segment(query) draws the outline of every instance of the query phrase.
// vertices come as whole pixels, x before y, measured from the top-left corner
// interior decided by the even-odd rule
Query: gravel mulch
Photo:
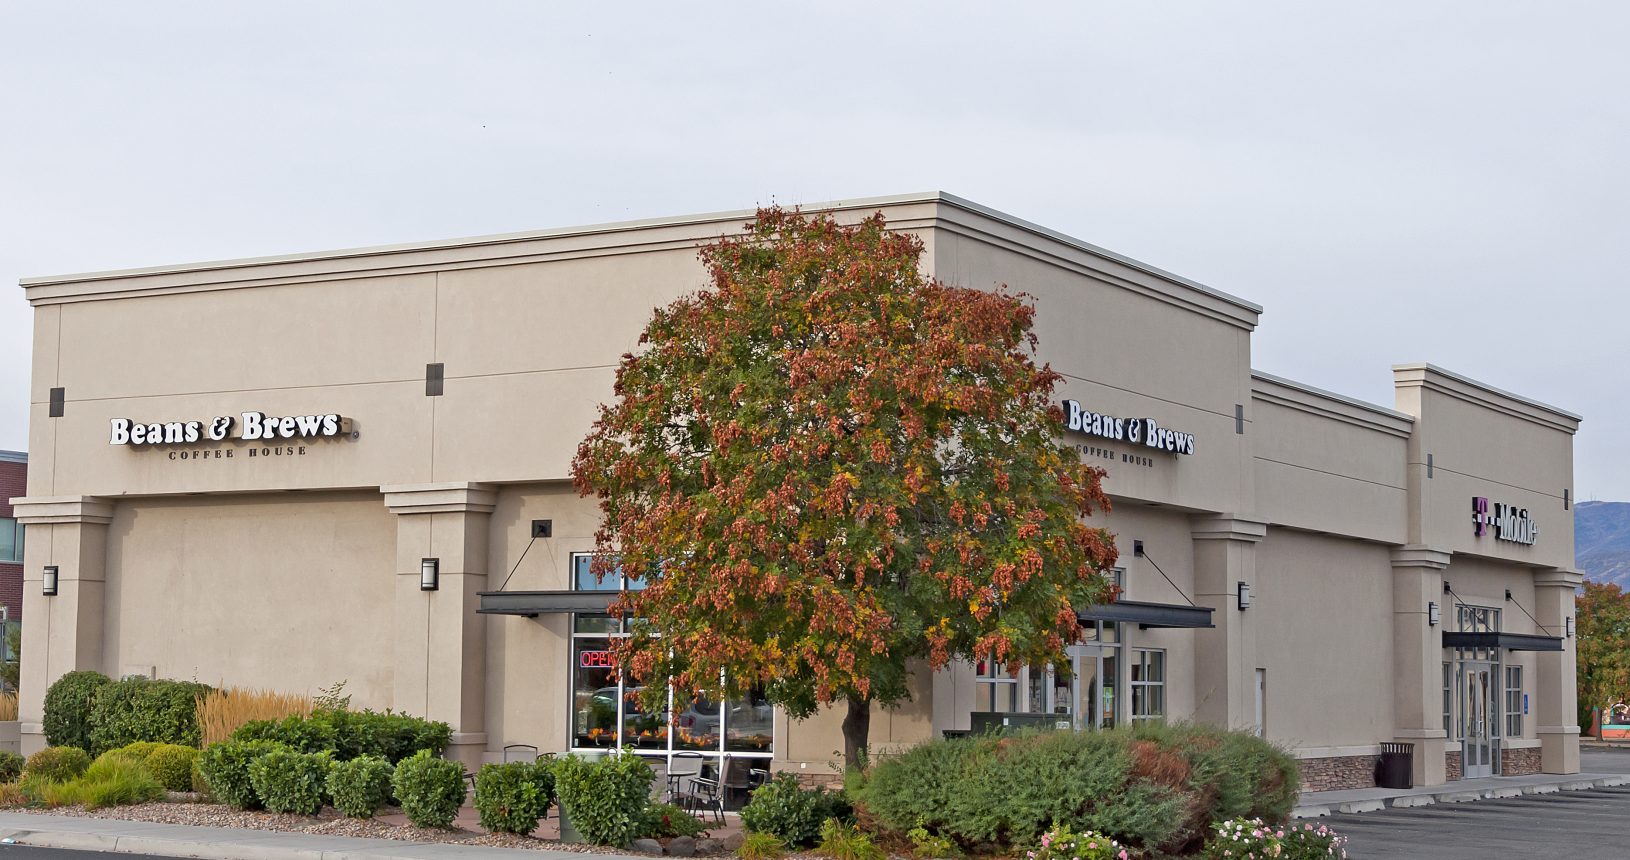
[[[455,843],[494,847],[565,851],[593,854],[627,853],[616,849],[499,833],[491,833],[454,827],[445,829],[423,828],[407,824],[394,824],[376,819],[368,820],[347,818],[327,807],[317,817],[241,810],[224,804],[176,802],[154,802],[89,811],[80,805],[46,809],[13,808],[6,811],[169,824],[222,827],[420,842]],[[381,814],[389,814],[397,811],[387,807]]]

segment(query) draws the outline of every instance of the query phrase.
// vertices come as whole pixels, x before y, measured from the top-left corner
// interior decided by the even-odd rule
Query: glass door
[[[1462,664],[1461,687],[1462,769],[1464,778],[1488,777],[1494,775],[1496,754],[1493,736],[1495,729],[1496,702],[1494,684],[1495,675],[1492,663],[1467,661]]]
[[[1118,647],[1103,645],[1077,645],[1069,649],[1074,671],[1074,704],[1072,716],[1077,728],[1085,730],[1114,727],[1116,723]]]

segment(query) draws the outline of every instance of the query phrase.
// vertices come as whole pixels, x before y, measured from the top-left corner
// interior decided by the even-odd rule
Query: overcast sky
[[[1392,363],[1426,360],[1584,415],[1574,484],[1579,498],[1630,499],[1630,459],[1620,452],[1630,420],[1625,388],[1626,249],[1630,235],[1630,6],[1621,2],[1201,2],[682,4],[453,3],[85,3],[0,1],[0,279],[428,239],[924,190],[946,190],[1263,304],[1254,367],[1390,407]],[[0,448],[24,449],[31,313],[20,288],[0,286]]]

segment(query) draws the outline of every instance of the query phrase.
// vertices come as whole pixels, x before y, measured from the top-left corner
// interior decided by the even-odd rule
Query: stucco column
[[[496,502],[496,491],[477,483],[441,483],[381,487],[385,503],[398,517],[396,562],[394,708],[451,724],[454,736],[446,755],[478,768],[488,743],[485,731],[486,617],[478,614],[478,592],[487,589],[488,524]],[[439,585],[434,591],[421,590],[421,562],[428,558],[438,559]]]
[[[1579,571],[1563,569],[1536,570],[1534,577],[1537,622],[1552,633],[1563,637],[1563,651],[1537,652],[1536,706],[1537,733],[1541,741],[1541,768],[1544,773],[1569,774],[1580,772],[1579,728],[1577,720],[1576,639],[1566,634],[1569,619],[1574,617],[1576,591],[1583,583],[1583,574]]]
[[[1191,526],[1194,554],[1194,598],[1199,606],[1212,607],[1213,628],[1196,630],[1195,665],[1196,719],[1222,727],[1253,730],[1256,722],[1255,675],[1258,665],[1254,619],[1261,609],[1239,609],[1238,586],[1242,581],[1256,592],[1256,544],[1266,536],[1265,522],[1227,514],[1192,518]]]
[[[44,696],[51,683],[70,671],[85,669],[103,671],[103,646],[107,528],[113,513],[112,503],[97,497],[25,497],[11,500],[17,520],[28,527],[23,582],[24,617],[19,705],[22,753],[27,755],[46,746],[42,726]],[[58,594],[46,597],[42,590],[43,569],[49,565],[58,568]]]
[[[1449,566],[1451,554],[1412,544],[1393,550],[1391,560],[1393,575],[1393,623],[1392,632],[1394,727],[1392,741],[1414,744],[1413,781],[1416,786],[1440,785],[1446,781],[1446,736],[1442,714],[1442,625],[1454,617],[1444,600],[1442,571]],[[1440,606],[1439,625],[1430,625],[1429,612],[1431,602]],[[1375,647],[1386,647],[1385,637],[1377,635]]]

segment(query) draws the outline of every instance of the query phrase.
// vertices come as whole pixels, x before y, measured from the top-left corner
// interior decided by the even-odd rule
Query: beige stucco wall
[[[1260,612],[1257,649],[1261,667],[1267,669],[1266,728],[1269,737],[1292,748],[1332,748],[1374,745],[1391,738],[1393,727],[1391,625],[1391,564],[1388,549],[1382,545],[1274,528],[1258,548],[1259,589],[1253,592],[1252,612]]]
[[[412,707],[392,700],[391,640],[379,632],[391,629],[395,524],[376,493],[297,494],[128,500],[117,504],[109,527],[103,671],[111,675],[133,673],[293,692],[311,692],[343,680],[357,707]]]

